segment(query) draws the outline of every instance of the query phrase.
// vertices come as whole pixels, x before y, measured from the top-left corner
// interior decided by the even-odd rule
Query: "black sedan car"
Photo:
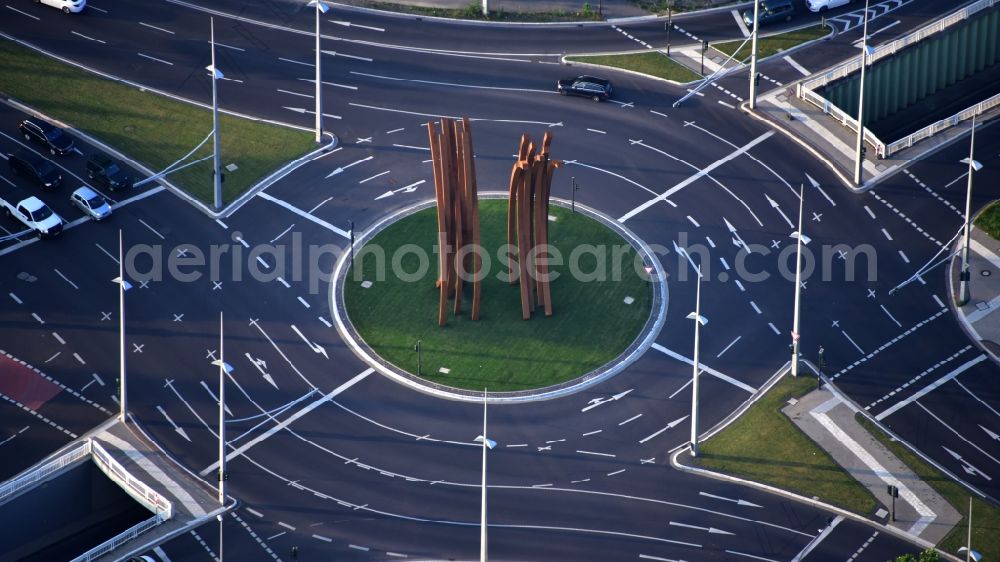
[[[101,153],[96,153],[87,162],[86,167],[89,178],[101,187],[115,191],[132,187],[132,179],[118,164],[106,155]]]
[[[49,150],[52,155],[65,155],[74,149],[74,143],[72,138],[64,133],[63,130],[37,118],[27,118],[19,124],[19,129],[26,140],[39,142]]]
[[[557,90],[562,95],[573,95],[587,97],[599,102],[610,98],[612,94],[613,90],[611,82],[608,80],[586,75],[567,79],[559,80],[557,84]]]
[[[15,153],[8,155],[8,161],[12,175],[23,174],[43,188],[55,188],[61,183],[62,176],[53,164],[46,159],[27,149],[22,148]]]

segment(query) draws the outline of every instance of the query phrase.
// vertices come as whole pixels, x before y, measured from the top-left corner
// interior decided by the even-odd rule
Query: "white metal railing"
[[[0,503],[12,495],[44,479],[50,475],[70,465],[88,457],[91,453],[91,445],[88,439],[62,455],[46,463],[32,471],[6,483],[0,486]]]
[[[71,562],[88,562],[96,559],[103,555],[108,553],[145,532],[154,528],[166,520],[161,514],[157,514],[152,517],[137,524],[124,532],[93,548],[81,555],[71,560]]]
[[[930,137],[963,121],[979,115],[992,108],[1000,106],[1000,93],[952,116],[933,123],[903,138],[889,144],[886,148],[886,154],[890,155],[898,151],[912,146],[919,141]]]
[[[839,121],[851,131],[858,132],[857,119],[814,91],[861,69],[861,58],[857,55],[849,60],[823,73],[797,83],[796,92],[797,97],[812,104]],[[875,48],[868,58],[869,66],[884,57],[893,55],[905,48],[967,19],[978,12],[993,7],[999,0],[979,0],[936,21],[906,36]],[[898,151],[911,146],[918,141],[931,136],[962,121],[1000,104],[1000,96],[995,96],[948,118],[943,119],[888,145],[866,128],[864,134],[865,141],[874,148],[877,157],[884,158]]]
[[[173,516],[172,503],[147,485],[133,476],[101,446],[99,442],[92,440],[92,457],[95,463],[106,475],[117,483],[130,495],[145,506],[149,510],[162,516],[163,520],[168,520]]]

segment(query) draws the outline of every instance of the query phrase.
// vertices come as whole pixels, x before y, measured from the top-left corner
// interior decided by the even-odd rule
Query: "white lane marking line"
[[[581,436],[588,436],[600,433],[604,430],[598,429],[600,430],[596,430],[581,434],[583,435]]]
[[[658,202],[666,199],[678,191],[710,173],[717,168],[741,155],[773,135],[775,131],[768,131],[760,136],[721,159],[714,162],[655,198],[648,201],[640,205],[619,218],[619,222],[624,222]]]
[[[807,77],[812,73],[802,66],[789,56],[784,56],[783,59],[791,66],[796,70]]]
[[[140,21],[138,23],[143,26],[163,32],[173,35],[175,35],[175,33],[174,32],[164,28],[159,27]]]
[[[10,292],[9,295],[18,305],[23,304],[23,301],[12,292]]]
[[[106,42],[102,40],[96,39],[83,34],[79,33],[75,31],[71,31],[71,34],[73,34],[85,39],[103,44],[106,44]]]
[[[296,297],[300,303],[306,308],[311,308],[310,304],[301,296]]]
[[[619,423],[620,424],[617,425],[622,426],[641,417],[642,417],[643,413],[640,413]]]
[[[399,128],[388,131],[386,131],[385,134],[392,134],[403,131],[406,128]]]
[[[841,330],[842,333],[849,342],[863,355],[865,354],[864,350],[843,330]]]
[[[772,559],[764,557],[727,549],[726,553],[749,558],[766,562],[779,562],[779,561]]]
[[[327,537],[315,534],[313,534],[312,537],[319,540],[330,543],[331,541],[332,543],[332,539]]]
[[[373,373],[375,369],[369,368],[355,376],[332,391],[316,400],[283,421],[275,425],[262,434],[229,453],[226,458],[230,460],[242,454],[257,444],[265,440],[323,404],[329,401]],[[204,476],[218,467],[218,460],[201,471],[199,476]]]
[[[321,81],[323,85],[356,91],[359,88],[356,86],[348,85],[331,82],[325,81]],[[315,79],[299,78],[300,81],[305,81],[310,83],[315,84]],[[315,112],[312,113],[315,114]]]
[[[751,33],[747,27],[744,21],[742,16],[737,9],[732,9],[731,13],[736,21],[741,32],[744,38],[750,37]]]
[[[428,147],[424,147],[407,145],[399,144],[393,144],[394,147],[403,148],[405,148],[417,150],[429,151],[431,149]]]
[[[245,49],[225,44],[216,41],[214,44],[217,46],[226,48],[242,52],[245,52]]]
[[[165,240],[165,237],[150,225],[141,219],[137,219],[138,221],[151,231],[162,240]]]
[[[607,134],[605,131],[596,129],[588,128],[587,127],[587,131],[588,131],[600,134]]]
[[[880,421],[913,402],[921,398],[945,383],[953,379],[965,371],[988,358],[986,354],[982,354],[977,357],[961,365],[946,375],[943,376],[935,382],[931,383],[916,393],[905,399],[895,404],[891,407],[877,415],[875,419]]]
[[[920,519],[912,526],[915,530],[920,524],[924,527],[936,518],[936,513],[918,499],[916,495],[902,482],[894,476],[884,467],[863,447],[836,425],[826,414],[830,410],[841,403],[839,397],[835,397],[811,410],[809,414],[813,417],[843,445],[849,450],[886,484],[898,487],[900,496],[920,515]],[[922,529],[914,531],[917,535]],[[910,532],[914,532],[912,528]]]
[[[734,105],[729,103],[722,100],[717,100],[717,103],[724,106],[728,107],[732,109],[737,109]]]
[[[881,308],[886,314],[897,326],[901,328],[902,324],[890,313],[884,305],[880,305]]]
[[[11,10],[36,20],[36,21],[40,21],[40,18],[12,7],[8,5],[6,5],[7,8]]]
[[[330,328],[333,326],[331,322],[327,320],[322,316],[317,317],[326,327]]]
[[[910,260],[903,250],[898,250],[898,252],[902,260],[907,264],[909,264]]]
[[[366,62],[373,62],[372,58],[354,55],[347,54],[335,51],[323,50],[320,51],[324,54],[357,60],[360,60]]]
[[[297,64],[305,66],[314,67],[315,65],[311,63],[303,62],[285,58],[281,57],[278,57],[278,61],[279,60],[286,62]]]
[[[216,219],[215,222],[221,226],[223,228],[228,230],[228,225],[219,219]]]
[[[587,451],[583,450],[578,450],[575,452],[582,454],[586,454],[590,455],[606,457],[614,458],[617,456],[614,454],[604,453]]]
[[[700,227],[700,225],[694,218],[689,215],[686,218],[696,227]]]
[[[259,255],[256,259],[258,263],[260,263],[265,269],[269,269],[270,265],[260,256]]]
[[[875,406],[891,398],[910,386],[915,384],[922,378],[954,360],[972,348],[971,344],[966,346],[944,359],[939,361],[904,383],[889,392],[865,407],[865,410],[870,410]]]
[[[101,386],[105,386],[105,383],[97,373],[92,373],[92,375],[97,383]]]
[[[351,544],[349,544],[348,547],[354,549],[366,552],[370,551],[370,548],[368,547]]]
[[[944,308],[945,306],[942,300],[935,294],[932,296],[938,306]]]
[[[345,238],[350,238],[350,234],[347,232],[292,205],[282,200],[276,198],[265,192],[261,191],[256,196],[272,202],[300,216],[334,232]]]
[[[707,373],[746,391],[752,394],[756,392],[757,389],[707,366],[701,362],[700,367],[701,372]],[[693,360],[692,360],[664,347],[657,343],[655,343],[651,346],[658,351],[687,364],[693,366]]]
[[[892,241],[893,239],[891,236],[885,228],[881,228],[881,231],[883,234],[887,239],[887,240]]]
[[[278,525],[287,529],[294,532],[297,528],[293,526],[288,524],[281,521],[280,522],[279,520]]]
[[[768,325],[771,329],[776,335],[780,335],[780,332],[772,322],[769,322]]]
[[[172,66],[175,64],[165,60],[150,56],[140,52],[138,52],[137,55],[145,58],[151,60],[164,64]]]
[[[751,306],[755,311],[758,315],[763,313],[759,307],[758,307],[754,301],[750,301]]]
[[[54,269],[55,273],[58,275],[76,290],[79,290],[79,287],[62,273],[57,269]]]
[[[1,399],[10,403],[33,415],[44,422],[70,436],[74,439],[78,437],[76,434],[63,427],[36,411],[21,403],[16,401],[2,393],[0,393],[0,399]]]
[[[667,114],[659,112],[654,110],[650,110],[651,113],[658,115],[665,118],[669,118],[669,116]]]
[[[53,337],[61,344],[64,345],[66,344],[66,341],[56,332],[52,332]]]
[[[310,94],[304,94],[277,88],[276,91],[292,95],[308,98],[312,99],[314,96]]]
[[[611,472],[606,474],[606,476],[610,477],[615,475],[620,474],[626,471],[627,470],[623,468],[616,471]]]
[[[684,417],[680,418],[669,423],[661,429],[655,432],[640,440],[639,443],[643,444],[663,433],[668,430],[678,426],[686,420],[690,416],[686,414]]]
[[[33,312],[31,315],[35,320],[44,325],[45,323],[43,319],[36,313]]]
[[[866,205],[864,207],[865,210],[870,216],[873,220],[877,218],[876,217],[873,211]]]
[[[173,562],[163,549],[159,546],[153,548],[153,552],[164,562]]]
[[[390,173],[390,169],[380,173],[360,181],[359,184],[363,184],[369,181]]]
[[[353,22],[336,20],[329,19],[330,22],[336,24],[341,25],[347,27],[353,27],[365,29],[379,32],[383,32],[386,30],[384,28],[365,25],[352,23]]]
[[[246,511],[260,518],[264,517],[262,513],[258,511],[248,507],[247,506]]]
[[[99,11],[100,12],[105,14],[109,13],[107,10],[99,8],[89,2],[86,4],[87,8]]]
[[[734,345],[742,338],[741,334],[740,336],[738,336],[718,354],[717,355],[716,357],[719,358]]]

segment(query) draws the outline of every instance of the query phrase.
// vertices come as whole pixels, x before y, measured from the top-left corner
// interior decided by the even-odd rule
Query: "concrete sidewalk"
[[[962,317],[972,334],[993,357],[995,361],[1000,361],[1000,304],[1000,242],[978,228],[972,227],[969,259],[970,267],[970,300],[966,305],[956,308],[957,313]],[[960,267],[960,258],[955,258],[953,266],[953,286],[957,296],[959,285],[957,278],[957,272]]]
[[[796,401],[792,401],[782,410],[809,437],[832,456],[837,463],[869,490],[884,507],[878,510],[876,517],[885,523],[935,544],[942,540],[961,519],[961,515],[929,485],[923,481],[858,423],[853,410],[827,389],[812,392]],[[899,488],[899,497],[896,501],[896,521],[890,521],[890,499],[886,491],[889,484]]]
[[[605,19],[615,19],[655,15],[655,13],[640,7],[637,3],[630,0],[488,0],[489,11],[504,11],[508,13],[544,13],[563,12],[572,14],[582,11],[585,3],[589,5],[591,11],[595,12],[600,11]],[[369,0],[336,0],[337,3],[361,7],[377,7],[381,9],[392,9],[383,6],[387,4],[393,4],[418,7],[463,10],[471,5],[482,6],[482,0],[380,0],[376,2]],[[673,4],[676,10],[677,6],[688,6],[688,9],[708,8],[735,3],[734,0],[675,0]]]

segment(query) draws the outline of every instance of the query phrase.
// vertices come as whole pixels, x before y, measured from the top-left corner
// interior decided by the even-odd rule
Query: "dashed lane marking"
[[[845,374],[859,365],[871,359],[883,351],[912,333],[934,320],[940,317],[947,312],[948,308],[942,308],[938,312],[919,322],[913,326],[877,348],[872,352],[857,360],[844,368],[832,377],[834,380]]]

